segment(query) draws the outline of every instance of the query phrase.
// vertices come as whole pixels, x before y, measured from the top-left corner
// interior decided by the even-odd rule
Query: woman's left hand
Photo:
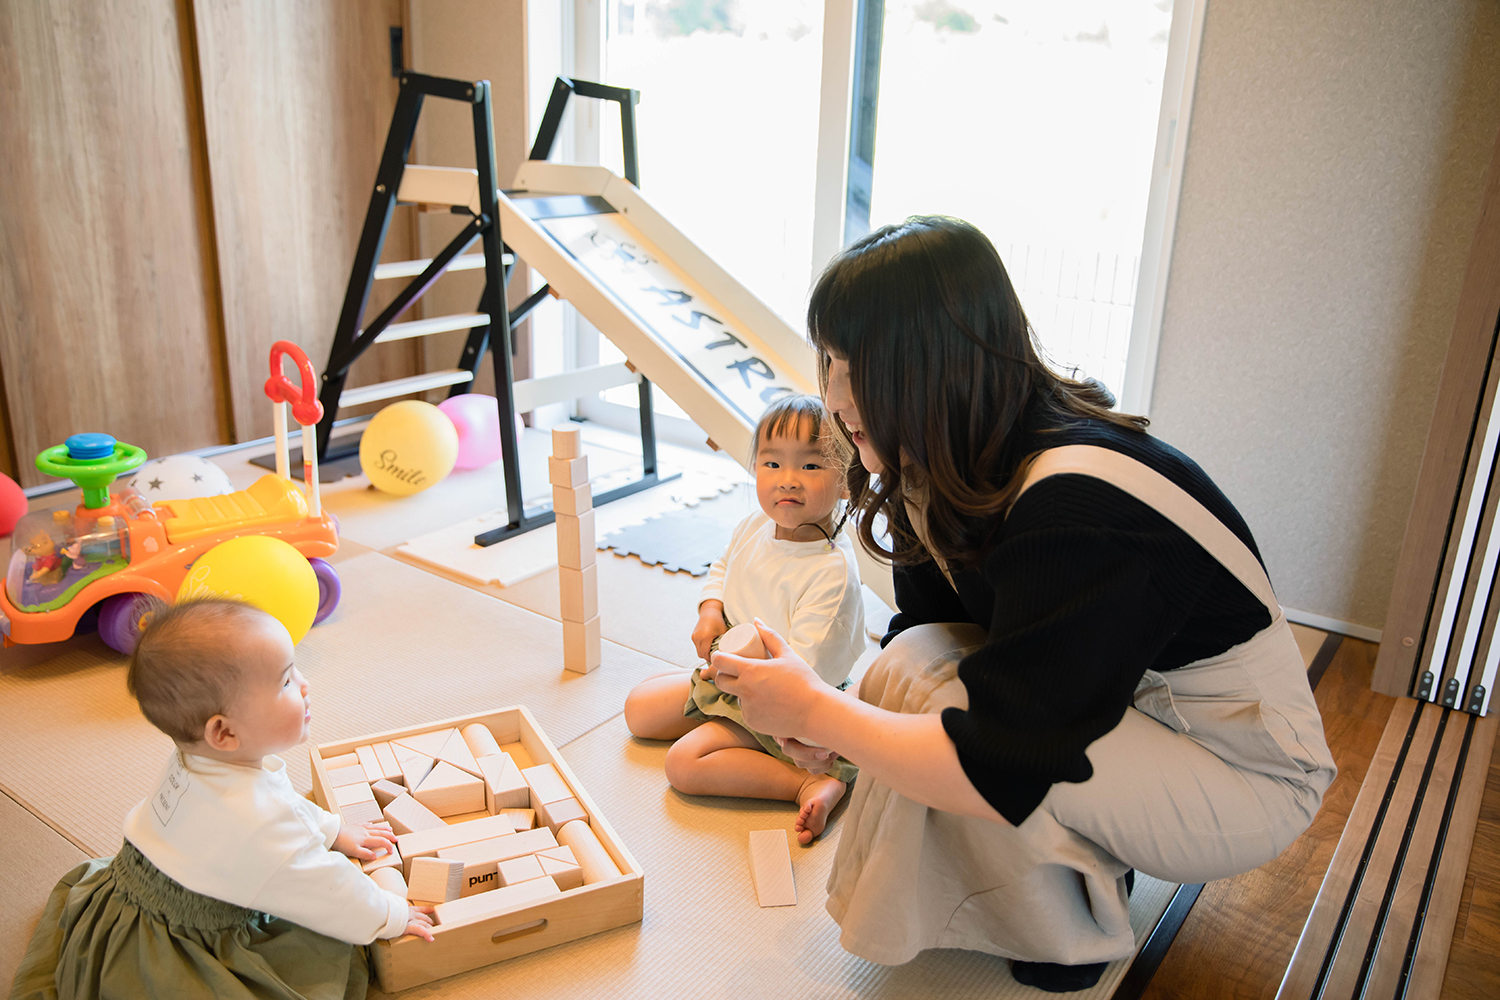
[[[702,671],[702,677],[713,681],[720,690],[739,698],[746,723],[753,729],[775,736],[798,737],[807,734],[807,722],[812,706],[827,687],[815,673],[776,632],[757,619],[755,624],[768,655],[768,659],[750,659],[716,651],[709,666]]]

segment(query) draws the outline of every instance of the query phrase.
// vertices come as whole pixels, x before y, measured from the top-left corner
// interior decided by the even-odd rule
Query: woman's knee
[[[888,710],[912,713],[928,712],[951,706],[967,707],[966,691],[957,679],[957,663],[969,652],[983,645],[987,637],[981,626],[965,623],[922,624],[905,630],[894,638],[873,662],[862,680],[859,693],[861,700]]]

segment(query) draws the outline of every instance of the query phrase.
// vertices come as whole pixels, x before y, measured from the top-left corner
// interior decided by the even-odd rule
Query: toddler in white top
[[[821,400],[813,396],[787,396],[773,402],[759,422],[754,439],[757,500],[761,509],[736,526],[726,553],[713,564],[699,604],[699,621],[691,636],[698,655],[706,660],[730,625],[757,622],[781,636],[829,684],[841,686],[866,645],[861,587],[852,542],[841,534],[836,515],[842,490],[842,460],[822,432],[827,418]],[[846,761],[834,760],[828,773],[814,775],[798,767],[771,736],[746,727],[735,697],[722,693],[696,670],[659,675],[642,682],[627,696],[626,723],[637,737],[676,740],[666,759],[666,775],[672,786],[685,793],[780,799],[798,802],[797,837],[805,845],[818,835],[858,769]]]

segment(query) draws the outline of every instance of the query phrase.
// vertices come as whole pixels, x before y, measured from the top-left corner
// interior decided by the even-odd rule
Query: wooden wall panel
[[[262,391],[270,344],[281,338],[299,342],[320,372],[326,362],[398,89],[390,73],[389,27],[403,24],[402,0],[196,0],[195,10],[235,431],[238,441],[270,434],[270,411]],[[410,375],[419,370],[420,349],[409,340],[372,348],[353,368],[350,386]],[[383,260],[407,259],[413,253],[412,208],[399,208],[388,235]],[[372,317],[395,290],[380,288],[381,282],[365,317]]]
[[[35,453],[77,431],[102,430],[159,454],[223,443],[228,435],[227,413],[219,402],[219,334],[194,161],[200,142],[189,96],[191,42],[187,4],[173,0],[75,0],[74,2],[0,4],[0,361],[20,482],[31,486],[44,480],[31,463]]]

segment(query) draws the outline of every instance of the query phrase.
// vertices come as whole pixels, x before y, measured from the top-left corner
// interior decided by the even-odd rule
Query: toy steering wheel
[[[83,492],[85,508],[98,509],[109,505],[109,487],[117,477],[142,465],[148,456],[144,450],[136,446],[121,442],[106,434],[85,433],[70,436],[64,444],[46,449],[37,456],[35,463],[38,470],[48,475],[72,480]]]
[[[292,414],[300,426],[316,424],[322,419],[324,409],[316,394],[317,378],[309,359],[299,346],[289,341],[282,340],[273,344],[270,353],[270,376],[264,386],[265,395],[276,403],[292,403]],[[299,371],[301,384],[300,391],[283,373],[283,356],[290,356]]]

